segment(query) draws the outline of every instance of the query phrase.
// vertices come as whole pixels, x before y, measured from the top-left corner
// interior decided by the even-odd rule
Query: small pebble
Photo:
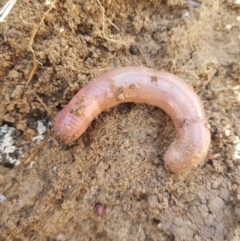
[[[0,203],[3,203],[6,199],[6,197],[2,194],[0,194]]]
[[[95,204],[95,211],[98,216],[102,216],[104,213],[104,205],[98,202],[98,203]]]

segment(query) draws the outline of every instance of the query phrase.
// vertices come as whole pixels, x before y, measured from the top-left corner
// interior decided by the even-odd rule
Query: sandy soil
[[[46,240],[50,241],[77,240],[141,240],[145,241],[190,240],[240,240],[240,135],[240,5],[234,0],[207,0],[195,9],[184,0],[151,1],[105,0],[56,0],[53,6],[49,1],[19,0],[4,23],[0,23],[0,124],[2,128],[1,144],[6,137],[15,150],[9,151],[3,148],[0,172],[0,240]],[[204,164],[186,175],[178,175],[168,172],[164,167],[162,158],[164,151],[174,138],[175,133],[171,120],[163,111],[151,106],[131,103],[120,105],[100,115],[73,145],[67,146],[53,138],[50,131],[52,121],[55,115],[85,83],[102,73],[115,68],[130,65],[140,65],[169,71],[179,76],[192,86],[203,101],[210,125],[212,142],[208,158]],[[104,216],[97,216],[93,208],[98,201],[105,206]]]

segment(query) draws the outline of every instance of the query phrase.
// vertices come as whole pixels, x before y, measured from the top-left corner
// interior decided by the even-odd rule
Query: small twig
[[[105,33],[105,10],[103,6],[102,5],[99,0],[97,0],[98,3],[102,11],[102,26],[103,36]]]
[[[97,2],[100,7],[102,11],[102,32],[103,38],[109,41],[122,44],[122,45],[126,45],[126,43],[122,41],[110,38],[105,35],[105,21],[109,21],[111,25],[115,27],[118,31],[119,29],[110,19],[106,18],[105,14],[105,10],[100,1],[98,0],[97,1]]]
[[[31,36],[29,43],[29,48],[32,54],[33,58],[33,67],[31,71],[28,79],[26,85],[28,85],[30,81],[31,81],[34,74],[38,66],[38,64],[42,64],[38,61],[37,61],[35,52],[32,46],[33,46],[34,39],[37,33],[39,28],[45,19],[46,17],[49,13],[55,6],[55,4],[56,0],[52,3],[51,4],[49,8],[44,14],[38,25],[34,30]]]
[[[26,21],[22,18],[22,14],[20,13],[19,12],[19,16],[22,22],[26,25],[32,25],[30,23]]]
[[[115,27],[118,31],[120,30],[110,19],[106,18],[106,21],[109,21],[111,25]]]
[[[50,115],[50,111],[49,110],[45,104],[40,97],[36,94],[34,90],[32,90],[32,92],[34,95],[42,105],[49,115]]]
[[[9,0],[0,10],[0,22],[5,22],[5,19],[8,15],[17,1],[18,0]]]

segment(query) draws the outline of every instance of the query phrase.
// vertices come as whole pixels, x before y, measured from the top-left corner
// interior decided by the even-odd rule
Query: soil
[[[0,125],[14,128],[14,145],[22,154],[11,152],[19,165],[13,164],[3,155],[0,167],[0,240],[46,240],[51,241],[80,240],[141,240],[145,241],[216,240],[240,240],[240,58],[240,4],[233,0],[204,0],[195,8],[195,1],[173,0],[162,1],[156,0],[122,1],[106,0],[67,0],[45,1],[23,0],[16,3],[5,22],[0,23]],[[72,97],[80,88],[94,77],[115,68],[129,65],[146,66],[156,69],[164,69],[179,76],[192,86],[203,101],[210,127],[212,140],[208,156],[204,164],[185,175],[177,175],[165,170],[162,158],[165,150],[174,138],[175,132],[172,122],[166,114],[156,107],[131,103],[123,104],[104,112],[93,121],[85,133],[73,145],[67,146],[53,138],[51,131],[51,124],[56,114]],[[40,120],[47,129],[44,140],[33,141],[38,134],[37,125]],[[104,205],[104,213],[98,216],[94,205]],[[7,1],[0,1],[2,5]]]

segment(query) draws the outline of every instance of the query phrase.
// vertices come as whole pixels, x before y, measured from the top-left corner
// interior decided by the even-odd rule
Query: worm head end
[[[200,164],[204,160],[205,156],[205,154],[196,154],[196,151],[193,144],[189,141],[179,140],[175,140],[170,146],[167,150],[164,155],[164,163],[166,168],[171,171],[175,173],[187,173],[194,168]]]

